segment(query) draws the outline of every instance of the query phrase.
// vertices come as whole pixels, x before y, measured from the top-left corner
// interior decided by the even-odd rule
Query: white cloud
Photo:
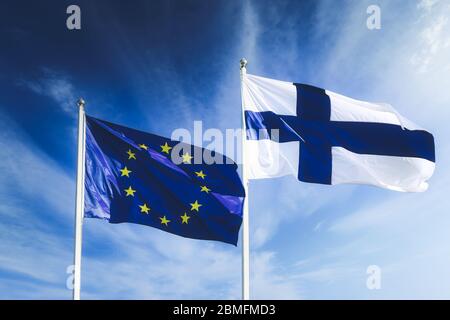
[[[253,253],[252,262],[251,266],[252,270],[251,275],[251,299],[300,299],[304,298],[304,292],[299,282],[295,282],[282,266],[282,263],[277,263],[277,257],[274,252],[266,251],[261,251]]]
[[[60,106],[62,110],[72,115],[76,115],[76,103],[78,99],[76,94],[76,90],[74,86],[67,76],[63,74],[47,68],[42,70],[43,76],[36,80],[21,80],[18,84],[24,85],[37,94],[49,97]]]
[[[424,73],[432,69],[440,68],[441,69],[450,70],[450,65],[447,58],[450,53],[450,27],[449,23],[450,5],[444,1],[434,0],[422,0],[417,7],[421,13],[417,23],[422,29],[419,33],[417,49],[412,55],[410,59],[411,64],[416,67],[419,73]]]
[[[65,269],[71,262],[70,246],[72,242],[68,241],[71,235],[62,236],[60,232],[68,231],[72,221],[71,216],[73,209],[73,188],[72,180],[59,167],[52,159],[34,146],[14,123],[12,120],[0,114],[0,124],[3,130],[0,136],[0,170],[2,174],[0,178],[0,269],[10,272],[28,280],[8,280],[16,283],[11,290],[0,290],[0,296],[4,298],[31,298],[39,296],[27,290],[27,288],[40,286],[41,298],[64,298],[56,295],[65,292]],[[51,207],[51,211],[36,212]]]
[[[431,10],[433,6],[440,2],[442,0],[422,0],[417,4],[417,8],[420,9],[422,9],[427,11]]]
[[[308,271],[302,273],[296,274],[293,278],[305,281],[327,283],[331,283],[342,279],[352,275],[361,270],[356,268],[351,268],[346,265],[342,266],[336,265],[325,266],[321,266],[320,269]]]
[[[64,215],[68,207],[73,207],[73,195],[74,189],[73,180],[60,168],[59,164],[33,144],[30,139],[19,127],[15,125],[13,120],[0,114],[0,125],[3,129],[0,138],[0,153],[2,160],[0,163],[1,178],[0,191],[6,196],[10,196],[8,194],[32,197],[36,197],[56,209],[54,213],[59,217]],[[12,192],[15,190],[20,190],[20,192]]]
[[[109,298],[166,299],[236,299],[240,298],[239,284],[240,274],[240,255],[232,248],[223,248],[223,245],[217,245],[202,241],[188,240],[158,231],[147,227],[127,225],[123,224],[119,226],[105,225],[110,229],[114,229],[115,238],[112,242],[109,236],[103,238],[109,241],[108,245],[120,252],[120,257],[103,259],[87,256],[84,260],[84,280],[86,284],[83,294],[84,298]],[[98,228],[100,222],[87,221],[89,233]],[[129,233],[123,229],[133,232],[131,239]],[[101,288],[111,288],[111,291],[105,291]]]

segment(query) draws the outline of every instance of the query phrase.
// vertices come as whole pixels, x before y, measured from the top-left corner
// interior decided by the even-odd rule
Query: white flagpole
[[[78,138],[77,173],[76,196],[75,232],[74,270],[73,280],[73,300],[80,300],[81,269],[82,243],[82,228],[84,212],[84,189],[85,167],[85,113],[84,108],[85,102],[81,97],[78,102],[79,111],[78,116]]]
[[[242,122],[242,139],[241,143],[242,161],[242,180],[246,196],[244,200],[243,207],[242,236],[242,300],[250,300],[250,273],[249,262],[250,258],[249,249],[249,216],[248,203],[249,199],[248,186],[248,182],[245,165],[246,161],[245,143],[246,139],[245,120],[243,90],[244,82],[244,78],[246,75],[246,70],[247,60],[243,57],[240,61],[240,71],[241,93]]]

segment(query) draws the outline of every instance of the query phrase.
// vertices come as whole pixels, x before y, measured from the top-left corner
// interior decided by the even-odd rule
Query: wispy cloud
[[[419,34],[419,47],[415,53],[411,56],[410,61],[412,65],[416,67],[420,73],[424,73],[433,68],[443,68],[450,71],[450,63],[445,63],[445,57],[448,57],[450,50],[450,26],[449,22],[450,10],[450,4],[436,0],[423,0],[418,5],[418,9],[423,12],[418,22],[422,25],[422,30]]]
[[[427,11],[430,11],[434,5],[442,1],[440,0],[422,0],[417,4],[417,8],[419,9],[423,9]]]
[[[0,155],[3,160],[0,165],[1,176],[0,181],[0,278],[5,271],[15,275],[9,282],[18,282],[8,290],[1,290],[0,297],[5,298],[62,298],[61,293],[65,287],[65,268],[71,262],[70,246],[71,226],[73,207],[73,182],[54,160],[34,146],[30,139],[15,125],[13,120],[0,114],[0,124],[3,129],[0,138]],[[41,289],[40,296],[25,288],[39,285]],[[64,235],[63,231],[70,232]]]
[[[304,298],[304,293],[301,284],[292,280],[291,276],[285,272],[285,268],[277,260],[276,252],[266,251],[259,251],[252,256],[251,295],[253,299],[300,299]]]
[[[23,79],[19,81],[19,84],[28,88],[34,92],[34,93],[48,97],[54,101],[65,112],[72,115],[76,115],[76,112],[72,111],[76,108],[77,95],[76,94],[77,91],[67,75],[48,68],[42,68],[42,76],[36,79]]]

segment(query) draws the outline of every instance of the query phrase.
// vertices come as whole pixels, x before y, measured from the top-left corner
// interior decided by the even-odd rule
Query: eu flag
[[[88,116],[86,116],[85,208],[84,217],[105,219],[111,223],[120,223],[127,222],[151,226],[170,233],[190,238],[220,241],[236,245],[242,218],[242,206],[245,195],[241,181],[237,173],[237,165],[230,159],[222,155],[212,153],[216,162],[209,165],[202,155],[205,149],[122,126]]]

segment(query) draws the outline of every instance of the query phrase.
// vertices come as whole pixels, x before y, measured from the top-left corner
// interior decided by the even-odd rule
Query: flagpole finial
[[[242,58],[240,61],[240,69],[246,68],[248,62],[247,61],[245,58]]]
[[[85,103],[84,99],[80,97],[77,103],[78,107],[80,108],[84,108]]]

